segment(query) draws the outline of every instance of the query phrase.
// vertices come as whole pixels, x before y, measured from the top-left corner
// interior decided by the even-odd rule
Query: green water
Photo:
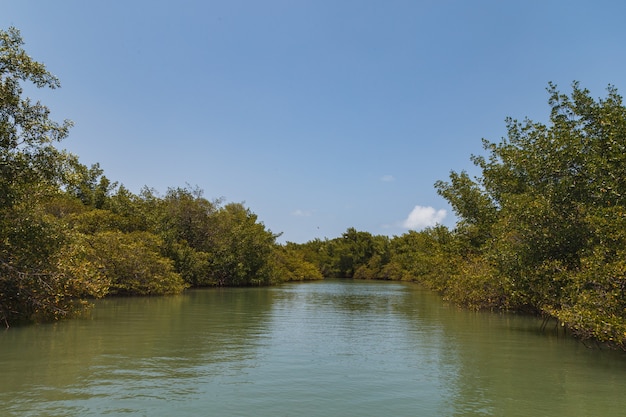
[[[540,321],[514,315],[466,312],[445,304],[436,296],[416,286],[396,283],[339,281],[328,281],[267,288],[194,290],[177,297],[112,299],[99,302],[92,318],[0,331],[0,416],[468,416],[626,416],[626,355],[589,348],[568,338],[539,332]]]

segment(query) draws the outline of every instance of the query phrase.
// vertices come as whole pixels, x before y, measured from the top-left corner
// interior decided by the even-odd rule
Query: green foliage
[[[264,225],[257,221],[257,216],[241,204],[231,203],[221,207],[219,201],[211,202],[202,197],[202,191],[198,189],[180,188],[170,188],[162,199],[144,191],[142,198],[150,229],[164,240],[165,254],[174,261],[175,268],[188,284],[195,286],[232,286],[265,285],[272,283],[272,259],[276,235],[265,229]]]
[[[396,265],[403,272],[399,279],[406,280],[419,280],[422,282],[426,282],[430,281],[430,277],[434,275],[438,277],[440,282],[443,277],[440,262],[442,246],[438,244],[437,235],[435,231],[440,232],[445,229],[442,225],[435,229],[428,229],[422,232],[411,231],[399,237],[394,238],[392,242],[392,251],[391,262]]]
[[[616,89],[610,85],[607,98],[594,100],[587,91],[574,82],[570,96],[560,93],[552,83],[548,89],[551,109],[549,125],[528,121],[507,120],[508,136],[499,143],[483,142],[488,157],[472,157],[473,161],[482,171],[482,176],[473,182],[464,174],[452,173],[450,183],[437,182],[438,191],[451,203],[460,219],[456,232],[459,239],[467,241],[466,261],[459,263],[461,286],[469,291],[447,292],[451,297],[466,304],[466,293],[476,293],[475,299],[483,298],[485,304],[535,311],[555,316],[582,338],[593,338],[626,347],[626,322],[624,294],[624,244],[626,189],[626,110]]]
[[[318,240],[310,242],[302,246],[306,259],[317,265],[325,277],[342,278],[354,278],[357,270],[361,268],[359,275],[373,277],[378,275],[383,264],[387,264],[389,257],[389,239],[384,236],[374,236],[368,232],[362,232],[350,227],[339,238],[323,241]],[[369,262],[369,271],[365,270]],[[371,260],[374,256],[378,260]]]
[[[241,286],[271,284],[273,273],[271,269],[271,260],[275,243],[276,235],[265,229],[263,223],[257,222],[257,216],[241,204],[231,203],[226,205],[209,217],[211,234],[206,238],[206,247],[210,257],[210,279],[218,285]]]
[[[575,334],[583,338],[595,338],[624,348],[626,336],[626,321],[624,317],[626,310],[626,212],[622,206],[612,206],[598,210],[592,215],[585,216],[590,231],[589,240],[580,260],[581,267],[567,276],[567,284],[564,288],[563,300],[560,308],[551,309],[550,313],[569,326]]]
[[[99,272],[98,268],[91,264],[75,241],[75,237],[64,229],[63,224],[41,210],[42,206],[32,207],[20,205],[2,211],[3,216],[0,228],[4,239],[0,243],[0,320],[6,325],[23,322],[60,319],[81,313],[87,305],[84,298],[99,297],[106,293],[107,283]]]
[[[102,231],[84,238],[91,249],[90,258],[93,263],[101,266],[104,276],[109,280],[109,294],[116,295],[152,295],[175,294],[180,293],[186,286],[180,275],[175,272],[172,261],[162,256],[160,252],[163,242],[155,235],[148,232],[140,232],[124,233],[117,231]]]
[[[292,251],[300,253],[304,260],[314,265],[321,273],[323,277],[333,277],[332,266],[333,262],[331,254],[332,243],[327,240],[315,239],[302,244],[298,244],[291,242],[287,242],[286,248]]]
[[[306,261],[304,253],[300,251],[292,245],[276,246],[273,253],[272,269],[274,275],[272,279],[272,283],[292,281],[299,281],[318,280],[323,279],[322,273],[313,263]]]
[[[122,185],[117,189],[116,193],[111,195],[106,203],[108,210],[122,220],[118,227],[121,231],[129,233],[135,231],[147,231],[155,229],[153,218],[157,212],[156,208],[159,200],[149,189],[143,189],[139,196],[132,193]]]
[[[104,171],[100,168],[99,164],[95,164],[88,168],[77,161],[79,160],[72,160],[70,166],[65,171],[65,188],[68,194],[76,197],[85,205],[100,209],[104,209],[110,194],[117,185],[116,183],[112,183],[107,177],[103,175]]]
[[[125,231],[126,219],[119,215],[108,210],[96,209],[95,208],[72,214],[64,219],[73,230],[86,234],[94,234],[98,232],[116,230]]]
[[[218,210],[219,202],[212,203],[202,197],[202,191],[198,189],[191,190],[187,188],[170,188],[163,199],[159,200],[157,212],[159,217],[156,227],[168,242],[178,242],[185,241],[191,247],[197,250],[206,250],[209,243],[209,237],[215,233],[210,219]]]
[[[58,88],[60,82],[46,70],[44,65],[31,59],[23,49],[23,42],[17,29],[0,31],[0,319],[7,325],[25,321],[57,319],[79,313],[84,309],[83,297],[102,295],[106,288],[97,272],[79,253],[73,244],[73,236],[59,219],[65,209],[75,211],[76,207],[59,198],[59,189],[65,178],[65,169],[76,159],[71,155],[57,150],[51,145],[67,136],[71,124],[68,120],[60,124],[50,119],[48,107],[22,96],[21,82],[28,81],[39,87]],[[70,261],[66,256],[75,256]]]
[[[44,65],[33,60],[28,56],[23,48],[23,41],[18,30],[13,27],[6,31],[0,31],[0,209],[10,207],[26,195],[43,185],[53,183],[61,178],[61,167],[66,156],[49,145],[66,137],[72,123],[68,121],[60,124],[50,119],[48,108],[38,102],[32,103],[30,99],[22,97],[23,90],[20,83],[28,80],[38,87],[56,88],[60,86],[59,81],[45,69]]]
[[[471,179],[466,172],[457,173],[453,171],[450,175],[450,182],[437,181],[435,184],[438,193],[448,200],[460,220],[457,229],[458,236],[467,241],[468,247],[474,248],[478,248],[486,242],[491,236],[490,229],[496,217],[496,205],[490,196],[486,194],[479,184]]]

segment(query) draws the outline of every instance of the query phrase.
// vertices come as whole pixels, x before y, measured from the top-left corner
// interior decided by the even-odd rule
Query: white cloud
[[[442,220],[446,217],[447,213],[445,209],[436,210],[432,207],[425,207],[417,205],[409,214],[407,218],[403,221],[402,225],[406,228],[415,230],[434,226],[442,222]]]
[[[313,214],[312,213],[311,211],[296,209],[298,210],[293,211],[291,214],[296,217],[309,217]]]
[[[395,179],[393,175],[385,175],[381,177],[380,180],[384,182],[391,182],[395,181]]]

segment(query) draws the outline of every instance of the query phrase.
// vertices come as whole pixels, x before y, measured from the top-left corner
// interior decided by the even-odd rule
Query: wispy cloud
[[[416,230],[422,229],[426,227],[431,227],[441,223],[448,213],[443,209],[438,210],[429,206],[427,207],[416,205],[402,224],[406,228]]]
[[[313,215],[312,211],[297,209],[291,213],[292,216],[299,217],[309,217]]]
[[[393,175],[385,175],[381,177],[380,180],[384,182],[391,182],[395,181],[395,179]]]

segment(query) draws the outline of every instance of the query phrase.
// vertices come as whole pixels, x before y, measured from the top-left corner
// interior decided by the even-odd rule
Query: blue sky
[[[163,193],[171,186],[199,186],[207,198],[245,203],[271,231],[284,233],[279,241],[303,242],[316,238],[335,238],[350,227],[376,234],[397,235],[438,222],[452,227],[456,221],[447,202],[437,195],[432,183],[448,177],[450,170],[476,172],[468,157],[482,153],[481,138],[497,141],[505,135],[505,117],[544,121],[548,114],[546,86],[552,80],[566,93],[575,79],[595,97],[603,97],[610,83],[623,93],[626,88],[626,1],[525,1],[279,0],[175,1],[143,0],[87,2],[83,0],[44,1],[2,0],[1,29],[14,26],[21,30],[27,52],[61,79],[62,89],[51,91],[28,90],[29,95],[49,106],[55,120],[70,119],[76,123],[69,138],[60,144],[89,165],[98,161],[108,177],[137,193],[144,185]]]

